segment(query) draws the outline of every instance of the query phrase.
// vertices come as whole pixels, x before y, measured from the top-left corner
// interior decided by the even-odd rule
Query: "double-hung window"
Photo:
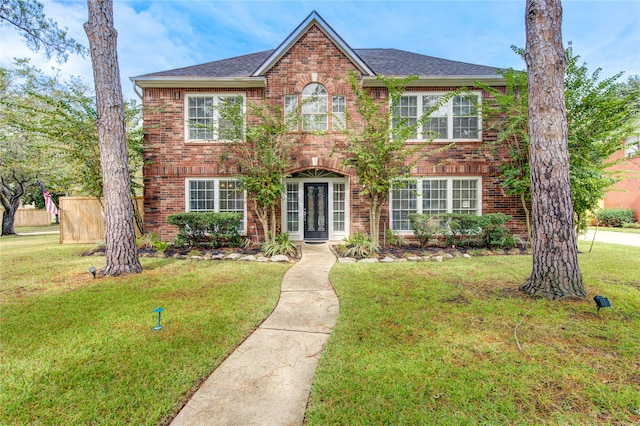
[[[409,138],[416,140],[435,140],[446,141],[465,140],[480,141],[481,122],[478,107],[480,99],[479,94],[475,93],[453,96],[445,102],[443,97],[445,93],[433,93],[407,92],[400,98],[395,110],[394,125],[416,125],[418,120],[428,113],[421,126],[416,126],[414,134]]]
[[[304,88],[302,92],[302,127],[304,131],[326,131],[328,127],[328,95],[325,87],[317,83],[311,83]]]
[[[455,178],[427,178],[401,182],[396,183],[392,189],[390,201],[391,229],[398,231],[412,231],[409,219],[409,215],[413,213],[426,214],[456,213],[460,214],[481,215],[481,178]]]
[[[186,182],[186,211],[205,212],[209,211],[216,212],[230,212],[242,214],[242,220],[239,229],[240,232],[245,232],[246,214],[245,192],[239,186],[239,181],[232,179],[188,179]]]
[[[185,99],[185,141],[225,141],[236,140],[242,138],[243,123],[244,96],[240,94],[186,94]]]
[[[344,130],[346,127],[346,97],[343,95],[334,95],[332,98],[332,126],[333,130]]]

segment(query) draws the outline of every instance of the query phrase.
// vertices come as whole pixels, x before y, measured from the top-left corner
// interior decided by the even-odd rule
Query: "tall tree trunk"
[[[371,242],[378,248],[380,244],[380,222],[382,207],[385,202],[384,198],[381,197],[377,194],[371,194],[370,201],[370,234]]]
[[[14,173],[11,180],[8,181],[3,178],[1,179],[0,194],[0,203],[4,209],[2,216],[2,226],[0,235],[14,235],[15,233],[14,225],[15,221],[15,215],[20,205],[20,198],[24,195],[25,189],[29,185],[28,180],[19,177]]]
[[[565,52],[563,48],[561,31],[562,9],[560,0],[526,0],[526,45],[525,60],[527,64],[529,86],[529,122],[533,236],[533,269],[531,275],[521,289],[527,293],[541,295],[555,299],[570,296],[585,297],[585,293],[577,257],[577,245],[570,188],[567,125],[564,95]]]
[[[84,26],[89,42],[95,81],[97,112],[97,126],[103,182],[103,194],[105,213],[106,243],[106,266],[102,272],[106,275],[119,275],[127,273],[138,273],[142,271],[136,248],[134,222],[131,200],[130,179],[128,168],[124,107],[117,56],[117,34],[113,24],[113,9],[111,0],[88,0],[88,21]]]

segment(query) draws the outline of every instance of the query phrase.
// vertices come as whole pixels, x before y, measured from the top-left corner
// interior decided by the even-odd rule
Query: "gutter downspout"
[[[142,100],[143,100],[143,98],[142,94],[138,92],[136,82],[133,80],[132,79],[133,90],[136,95]]]

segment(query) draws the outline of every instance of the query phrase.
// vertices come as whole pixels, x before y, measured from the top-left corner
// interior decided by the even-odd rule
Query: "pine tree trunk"
[[[89,41],[95,82],[97,110],[97,127],[100,150],[100,156],[103,179],[103,194],[105,214],[106,244],[106,265],[102,273],[106,275],[119,275],[129,273],[138,273],[142,271],[136,248],[134,221],[131,201],[130,180],[126,142],[124,107],[117,56],[117,33],[113,25],[113,9],[111,0],[88,0],[88,21],[84,26]]]
[[[525,60],[527,64],[529,87],[529,111],[530,165],[532,201],[533,245],[533,271],[521,290],[526,292],[556,299],[571,296],[585,297],[585,293],[577,257],[577,246],[570,188],[567,125],[564,96],[565,52],[563,48],[561,32],[562,10],[560,0],[527,0],[525,16],[527,41]]]

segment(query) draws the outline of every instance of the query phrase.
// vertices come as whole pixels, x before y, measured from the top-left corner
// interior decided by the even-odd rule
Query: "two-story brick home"
[[[418,76],[406,90],[399,113],[411,119],[419,117],[437,97],[465,86],[481,102],[488,95],[473,85],[478,81],[497,87],[505,85],[496,68],[452,61],[394,49],[353,49],[314,11],[275,49],[188,67],[138,76],[131,79],[141,92],[145,113],[144,211],[146,230],[171,239],[178,230],[166,222],[168,214],[187,211],[231,211],[243,214],[242,233],[254,239],[262,233],[250,201],[239,187],[236,178],[238,171],[229,157],[229,144],[215,127],[223,125],[216,107],[230,97],[245,103],[267,102],[282,106],[283,111],[297,111],[301,116],[300,125],[290,130],[295,144],[281,205],[282,232],[288,232],[292,240],[314,239],[339,240],[358,231],[369,232],[368,200],[360,194],[362,188],[352,170],[341,165],[344,155],[332,151],[346,111],[354,111],[354,96],[346,78],[350,70],[360,76],[362,85],[384,101],[387,90],[376,76]],[[519,200],[504,195],[495,176],[499,162],[494,151],[484,144],[496,135],[483,130],[481,117],[468,96],[457,96],[439,109],[408,144],[435,138],[432,145],[455,143],[451,148],[421,161],[411,170],[412,182],[392,191],[389,206],[384,210],[381,227],[411,235],[408,214],[453,212],[478,215],[500,211],[514,216],[513,227],[518,228],[523,215]]]

